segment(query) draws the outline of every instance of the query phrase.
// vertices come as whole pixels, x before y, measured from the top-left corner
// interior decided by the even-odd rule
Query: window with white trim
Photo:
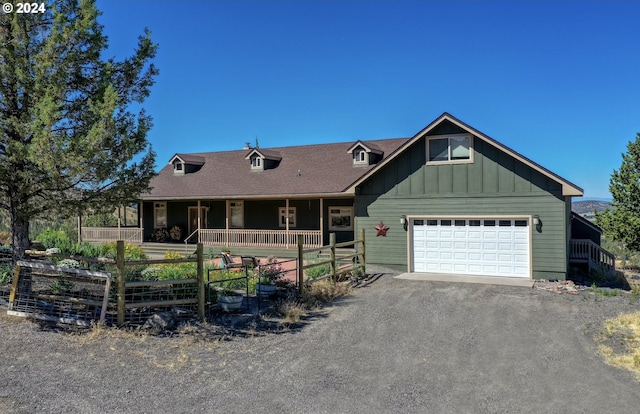
[[[287,220],[286,207],[279,207],[279,227],[285,228],[286,226]],[[296,227],[296,207],[289,207],[288,219],[289,221],[289,227]]]
[[[262,158],[258,157],[259,156],[255,156],[251,158],[251,168],[254,169],[262,169]]]
[[[362,149],[359,149],[353,152],[354,165],[355,164],[363,164],[367,163],[367,156],[366,151]]]
[[[353,216],[354,208],[351,206],[336,206],[334,207],[329,207],[329,230],[340,231],[346,231],[353,230]]]
[[[467,162],[471,161],[472,151],[472,136],[468,135],[455,135],[453,136],[428,138],[427,145],[427,158],[428,162]]]
[[[165,202],[155,202],[154,205],[154,228],[167,228],[167,208]]]

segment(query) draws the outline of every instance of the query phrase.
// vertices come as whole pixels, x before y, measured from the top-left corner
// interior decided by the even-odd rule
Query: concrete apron
[[[518,286],[532,288],[534,281],[527,278],[503,277],[495,277],[468,275],[447,274],[433,273],[403,273],[394,277],[400,279],[445,282],[466,283],[487,284],[511,286]]]

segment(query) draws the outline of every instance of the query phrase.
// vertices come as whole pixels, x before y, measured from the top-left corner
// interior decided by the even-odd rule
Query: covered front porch
[[[354,208],[352,197],[330,198],[288,198],[276,200],[271,199],[143,200],[138,205],[138,226],[98,227],[86,227],[79,223],[79,240],[97,243],[125,240],[130,243],[159,242],[185,245],[199,242],[206,246],[217,247],[291,249],[297,247],[298,237],[302,235],[304,248],[319,247],[328,243],[328,233],[335,233],[338,242],[353,239]]]

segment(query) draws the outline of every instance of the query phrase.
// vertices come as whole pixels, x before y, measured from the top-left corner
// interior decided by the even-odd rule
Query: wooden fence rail
[[[360,270],[364,273],[366,270],[365,231],[361,228],[359,238],[360,239],[346,242],[336,243],[335,233],[330,233],[330,244],[326,246],[304,249],[304,241],[300,236],[298,239],[298,256],[299,260],[298,271],[298,288],[301,292],[305,286],[304,274],[304,270],[328,264],[330,265],[330,270],[326,277],[331,277],[332,280],[336,281],[338,277],[344,274]],[[303,255],[316,252],[319,253],[329,248],[329,258],[311,263],[305,263]],[[356,253],[337,256],[336,249],[353,246]],[[352,264],[339,265],[348,261]]]

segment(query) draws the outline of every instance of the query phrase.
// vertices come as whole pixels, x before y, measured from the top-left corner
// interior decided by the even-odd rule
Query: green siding
[[[532,270],[534,278],[565,278],[567,266],[567,201],[561,194],[561,185],[486,142],[474,137],[474,163],[426,165],[425,139],[417,142],[402,155],[391,162],[359,187],[356,198],[356,227],[365,229],[367,241],[368,262],[407,269],[409,234],[400,224],[400,215],[479,216],[507,215],[518,216],[538,215],[543,223],[540,232],[532,226]],[[387,237],[377,237],[374,228],[381,220],[390,227]],[[449,125],[439,132],[454,133],[462,132]],[[397,185],[391,183],[395,177]]]

